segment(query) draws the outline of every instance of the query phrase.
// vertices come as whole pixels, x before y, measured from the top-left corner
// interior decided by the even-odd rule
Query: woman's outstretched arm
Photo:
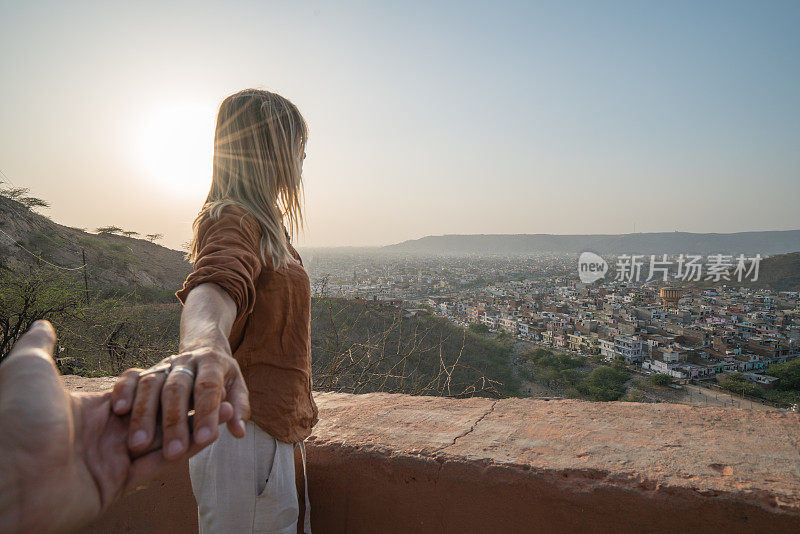
[[[213,283],[206,283],[193,288],[187,298],[181,316],[179,352],[183,353],[200,348],[207,347],[214,348],[230,355],[231,351],[227,340],[236,316],[236,306],[232,298],[219,286]]]
[[[192,272],[176,295],[184,305],[181,320],[180,353],[164,360],[140,376],[135,369],[120,377],[114,391],[119,393],[120,406],[114,405],[115,413],[121,415],[130,410],[132,418],[129,446],[134,453],[146,449],[155,435],[157,415],[161,412],[164,435],[164,454],[167,459],[178,458],[190,442],[187,414],[190,401],[194,401],[193,441],[206,444],[218,436],[218,409],[229,402],[234,413],[227,425],[232,435],[243,438],[250,411],[247,389],[237,362],[232,356],[228,340],[234,322],[245,319],[252,311],[255,303],[256,283],[262,270],[262,260],[260,254],[261,230],[258,222],[244,210],[229,205],[216,217],[208,217],[197,227],[196,238],[199,245]]]
[[[227,339],[236,316],[237,308],[232,298],[216,283],[203,283],[193,288],[186,298],[181,317],[180,353],[161,362],[172,367],[169,373],[155,373],[139,376],[140,370],[130,370],[121,376],[114,388],[114,411],[118,414],[131,413],[129,448],[134,452],[147,448],[156,434],[156,424],[159,411],[162,417],[164,456],[168,459],[179,458],[193,441],[198,444],[210,443],[218,437],[219,412],[221,404],[232,404],[233,417],[228,421],[229,432],[236,437],[243,437],[245,432],[244,422],[249,419],[250,411],[247,389],[238,364],[234,359]],[[188,410],[193,406],[195,412],[192,435],[189,434]]]

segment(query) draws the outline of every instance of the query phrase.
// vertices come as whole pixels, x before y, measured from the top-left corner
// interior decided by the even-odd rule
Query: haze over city
[[[237,89],[254,86],[277,91],[296,102],[312,128],[305,166],[307,229],[299,241],[304,246],[383,245],[433,234],[528,233],[729,232],[800,229],[800,150],[800,58],[790,50],[800,50],[800,4],[793,2],[748,3],[719,1],[673,5],[634,2],[596,3],[380,3],[337,5],[313,1],[289,6],[257,2],[231,4],[139,2],[127,5],[86,2],[2,2],[0,70],[0,167],[8,179],[52,203],[48,215],[62,224],[90,229],[111,224],[142,233],[164,233],[164,244],[177,248],[191,237],[190,224],[203,201],[210,179],[214,116],[220,100]]]

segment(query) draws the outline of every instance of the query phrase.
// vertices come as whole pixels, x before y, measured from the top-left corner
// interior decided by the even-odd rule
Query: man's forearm
[[[181,331],[179,352],[185,352],[201,348],[211,348],[230,353],[228,338],[236,313],[236,305],[228,294],[221,288],[215,284],[201,284],[192,290],[186,300],[181,317]]]
[[[2,477],[0,477],[0,532],[6,533],[7,532],[12,533],[20,531],[21,517],[20,518],[21,505],[21,501],[23,490],[21,482],[16,470],[16,466],[7,457],[0,460],[0,473],[2,473]]]

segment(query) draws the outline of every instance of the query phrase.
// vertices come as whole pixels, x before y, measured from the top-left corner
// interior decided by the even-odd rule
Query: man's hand
[[[140,453],[148,449],[155,438],[156,421],[161,414],[164,437],[164,458],[173,459],[182,456],[190,443],[190,436],[187,411],[193,399],[195,409],[192,438],[198,444],[207,444],[217,439],[219,428],[218,410],[225,405],[233,410],[233,417],[227,421],[230,433],[236,437],[245,437],[245,423],[250,417],[249,394],[238,363],[232,356],[228,339],[236,313],[236,305],[226,291],[214,283],[205,283],[194,288],[187,297],[181,318],[181,333],[180,354],[165,359],[145,374],[140,375],[141,370],[130,370],[119,377],[113,389],[112,397],[114,413],[121,416],[131,413],[131,420],[128,445],[133,452]],[[154,371],[160,367],[172,370],[168,373]]]
[[[114,412],[120,416],[131,413],[128,445],[133,452],[140,453],[151,447],[156,435],[156,421],[160,413],[163,429],[164,457],[170,460],[183,456],[192,439],[201,446],[210,443],[218,437],[220,420],[218,414],[221,405],[232,405],[233,417],[227,421],[230,433],[236,437],[245,437],[245,421],[249,419],[250,411],[248,391],[238,364],[232,356],[226,340],[222,338],[223,342],[214,343],[167,358],[158,364],[171,369],[168,374],[159,372],[140,376],[141,370],[131,369],[122,374],[113,388],[112,397]],[[195,412],[191,436],[187,415],[192,399]]]
[[[92,520],[126,490],[142,483],[170,464],[163,456],[158,437],[150,448],[131,455],[128,448],[128,418],[115,415],[111,409],[111,393],[71,394],[63,388],[51,356],[56,334],[48,322],[39,321],[17,343],[0,368],[0,503],[0,532],[63,532],[76,529]],[[234,413],[229,405],[219,413],[220,420],[227,421]],[[204,446],[193,443],[182,457],[196,453]]]

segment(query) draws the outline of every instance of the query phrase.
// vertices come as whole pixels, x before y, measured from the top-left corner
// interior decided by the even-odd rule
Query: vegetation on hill
[[[800,358],[796,358],[782,364],[773,364],[768,368],[767,373],[780,379],[775,388],[771,390],[764,390],[764,397],[771,401],[784,406],[790,406],[794,404],[800,404]]]
[[[773,389],[767,389],[756,383],[749,381],[742,373],[733,373],[720,376],[717,380],[720,387],[737,394],[765,399],[782,407],[789,407],[794,404],[800,404],[800,358],[796,358],[784,363],[771,365],[767,370],[767,374],[780,379]]]
[[[405,318],[399,308],[369,302],[330,298],[314,298],[312,306],[312,351],[315,388],[358,393],[378,391],[462,397],[476,395],[497,397],[519,394],[519,380],[511,370],[512,347],[509,342],[504,343],[453,325],[444,319],[424,314]]]
[[[489,334],[490,331],[487,325],[482,323],[471,323],[468,327],[470,331],[476,334],[485,335]]]
[[[56,270],[51,269],[47,272],[40,270],[17,271],[0,269],[0,358],[5,356],[19,337],[37,320],[55,318],[77,307],[82,299],[82,293],[76,285],[70,282]]]
[[[312,302],[312,353],[315,389],[360,393],[377,391],[461,397],[476,395],[498,397],[518,394],[519,381],[511,372],[509,346],[466,331],[438,318],[427,315],[406,318],[394,307],[381,309],[364,302],[315,298]],[[49,270],[28,275],[4,273],[0,280],[0,334],[0,358],[6,354],[16,340],[35,320],[45,318],[53,321],[59,336],[56,358],[63,372],[88,376],[114,375],[129,367],[147,367],[176,352],[179,336],[180,306],[177,302],[143,301],[130,293],[86,293],[81,285]]]
[[[0,269],[0,360],[6,356],[15,342],[36,320],[47,319],[55,324],[59,337],[56,357],[65,372],[96,376],[116,374],[129,367],[145,367],[177,351],[179,315],[179,306],[169,290],[149,288],[113,288],[106,286],[87,289],[83,280],[74,273],[44,265],[23,270]]]
[[[788,391],[793,390],[800,391],[800,359],[796,358],[782,364],[775,364],[769,367],[767,373],[780,379],[777,388],[781,390]]]
[[[65,371],[89,375],[115,374],[128,367],[150,365],[177,350],[179,308],[173,294],[191,269],[181,253],[152,243],[159,235],[148,236],[149,241],[131,238],[137,233],[114,227],[101,228],[103,232],[95,234],[57,224],[33,209],[46,207],[47,203],[29,195],[25,188],[0,189],[0,360],[6,355],[18,337],[37,319],[48,319],[55,323],[59,336],[56,358]]]
[[[29,195],[30,190],[28,188],[14,187],[2,187],[0,190],[0,196],[7,199],[18,202],[31,210],[46,208],[50,208],[50,204],[46,201],[40,198],[34,197]],[[0,185],[6,183],[0,181]]]
[[[21,200],[27,196],[12,198],[0,191],[0,270],[23,272],[50,266],[72,276],[93,291],[104,290],[115,291],[119,288],[169,295],[181,284],[191,269],[182,252],[166,248],[154,243],[160,236],[151,233],[146,240],[131,237],[137,233],[114,227],[99,228],[105,232],[95,234],[57,224],[24,204]]]
[[[648,380],[652,385],[661,386],[667,386],[671,384],[674,380],[670,375],[663,373],[655,373],[648,378]]]
[[[577,386],[578,390],[590,399],[597,401],[612,401],[619,400],[626,392],[626,383],[630,377],[630,372],[626,369],[624,365],[615,365],[613,366],[599,366],[592,370]]]
[[[625,395],[630,374],[623,364],[589,366],[586,357],[566,354],[557,354],[545,349],[539,348],[525,355],[522,374],[527,379],[551,389],[564,396],[599,401],[616,401]]]
[[[584,366],[587,362],[584,357],[561,354],[555,354],[548,350],[542,349],[537,349],[523,357],[523,362],[527,362],[528,366],[523,368],[523,375],[527,379],[571,397],[580,396],[575,386],[579,383],[581,376],[577,369]]]
[[[755,383],[746,379],[742,374],[737,372],[723,375],[717,378],[717,382],[722,388],[737,394],[755,397],[764,397],[764,391]]]

